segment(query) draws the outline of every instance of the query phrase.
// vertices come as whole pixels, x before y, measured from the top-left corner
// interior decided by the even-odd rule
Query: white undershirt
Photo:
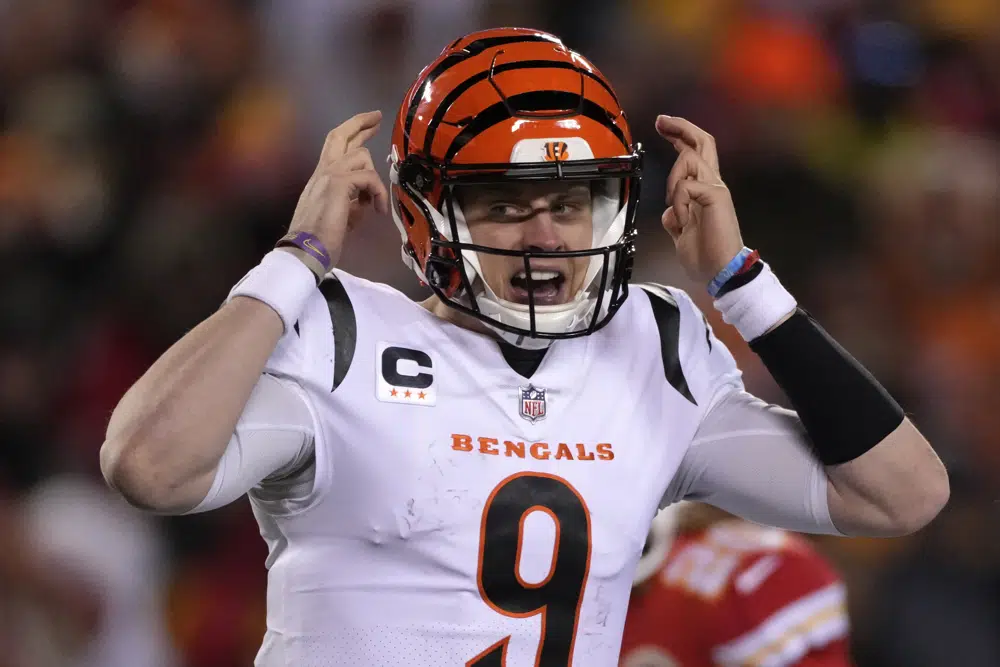
[[[733,391],[720,400],[705,417],[663,499],[662,506],[681,500],[694,500],[708,503],[753,522],[799,532],[841,535],[830,518],[827,493],[828,479],[821,463],[811,454],[808,436],[796,413],[767,403],[744,391]]]
[[[288,500],[307,497],[312,488],[314,477],[314,423],[308,408],[293,381],[266,374],[261,376],[250,397],[217,468],[213,483],[206,497],[188,513],[204,512],[227,505],[254,489],[269,496],[279,495]]]

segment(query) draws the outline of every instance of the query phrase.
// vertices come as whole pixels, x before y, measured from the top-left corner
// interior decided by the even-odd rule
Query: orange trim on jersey
[[[466,662],[465,667],[475,667],[477,663],[493,655],[498,649],[500,656],[500,663],[499,667],[506,667],[506,661],[507,649],[511,636],[506,636],[485,649],[481,652]]]

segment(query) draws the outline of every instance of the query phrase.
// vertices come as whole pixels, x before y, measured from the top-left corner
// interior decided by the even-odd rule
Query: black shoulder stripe
[[[666,380],[685,398],[693,404],[698,405],[690,390],[682,369],[679,353],[680,333],[680,310],[675,299],[667,290],[651,285],[639,285],[648,296],[659,333],[663,366]]]
[[[533,91],[514,95],[485,109],[476,116],[451,143],[445,155],[445,161],[452,159],[456,153],[470,141],[484,131],[497,124],[522,112],[555,111],[580,108],[581,114],[607,127],[618,138],[627,152],[628,146],[623,132],[615,123],[608,110],[586,98],[581,98],[579,93],[556,91]]]
[[[331,276],[326,278],[320,283],[319,288],[327,302],[332,322],[334,341],[334,373],[331,391],[335,390],[343,381],[351,365],[355,352],[357,340],[357,323],[353,305],[342,283],[336,277]]]

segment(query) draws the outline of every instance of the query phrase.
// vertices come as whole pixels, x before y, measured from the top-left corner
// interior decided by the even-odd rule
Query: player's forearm
[[[831,518],[839,530],[846,534],[885,536],[914,532],[934,518],[948,499],[948,479],[943,465],[888,392],[869,373],[804,312],[796,309],[790,316],[785,314],[794,301],[767,269],[751,282],[718,300],[717,306],[734,321],[794,406],[812,442],[814,453],[826,468],[828,483],[827,493]]]
[[[948,498],[948,475],[933,450],[878,381],[801,310],[752,344],[795,406],[812,441],[815,453],[825,466],[828,482],[827,494],[831,519],[841,532],[849,535],[894,536],[915,532],[935,517]]]
[[[215,467],[222,456],[245,405],[283,331],[282,321],[273,309],[259,300],[238,296],[172,346],[127,392],[113,412],[101,454],[101,467],[108,482],[134,504],[159,511],[186,509],[196,505],[211,488]]]
[[[844,534],[862,534],[878,536],[895,536],[914,532],[934,518],[947,500],[949,493],[947,472],[928,442],[907,418],[900,425],[874,447],[853,460],[837,465],[827,466],[829,508],[832,520]]]

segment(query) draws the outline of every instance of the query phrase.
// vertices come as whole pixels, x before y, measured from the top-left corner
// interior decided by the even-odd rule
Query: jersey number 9
[[[503,480],[487,499],[482,517],[477,579],[481,597],[498,613],[515,618],[526,618],[541,614],[542,634],[535,661],[537,667],[566,667],[571,662],[584,589],[589,569],[591,548],[589,511],[581,496],[566,480],[554,475],[532,472],[515,474]],[[519,568],[525,518],[534,511],[546,512],[553,520],[555,528],[553,556],[548,574],[540,583],[527,583],[521,577]],[[467,667],[503,667],[509,635],[465,663]]]

